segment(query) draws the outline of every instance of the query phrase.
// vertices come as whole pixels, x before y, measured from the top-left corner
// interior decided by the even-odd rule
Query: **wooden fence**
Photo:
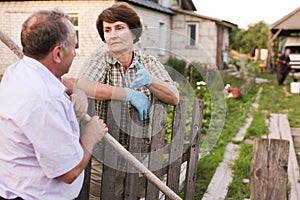
[[[200,143],[200,137],[202,124],[203,100],[195,100],[192,108],[188,109],[188,102],[181,100],[179,104],[173,107],[156,100],[153,105],[152,117],[150,117],[150,125],[146,129],[138,119],[138,113],[132,108],[129,127],[129,145],[128,150],[135,155],[144,155],[142,156],[135,156],[159,178],[164,181],[168,187],[178,194],[182,189],[184,199],[189,200],[194,199]],[[141,174],[134,170],[132,166],[128,166],[125,178],[124,190],[124,199],[133,200],[137,199],[138,188],[143,187],[145,192],[145,200],[158,200],[162,195],[157,187],[154,186],[151,182],[146,179],[141,179]],[[101,200],[108,200],[115,199],[114,195],[115,185],[115,175],[117,170],[108,163],[116,162],[118,155],[111,147],[105,146],[103,162],[104,161],[101,189]],[[118,102],[113,102],[113,106],[111,106],[112,102],[108,106],[109,110],[107,114],[107,125],[112,136],[118,139],[119,125],[120,116],[114,112],[121,110]],[[90,170],[91,164],[86,169],[84,186],[77,200],[85,200],[89,199]],[[180,183],[181,167],[182,163],[186,163],[185,179],[181,186]],[[145,136],[145,129],[150,130],[149,133],[151,142],[145,143],[145,139],[141,137],[134,137],[143,133]],[[167,127],[172,127],[170,143],[166,142],[166,131]],[[191,110],[192,120],[187,128],[188,110]],[[167,120],[167,114],[172,115],[172,120]]]
[[[143,138],[133,137],[139,133],[144,132],[145,128],[140,122],[136,111],[132,112],[130,128],[129,129],[129,146],[128,150],[133,153],[142,153],[148,155],[146,161],[140,158],[143,162],[157,177],[166,182],[166,185],[178,195],[181,189],[180,180],[182,163],[186,163],[185,177],[182,191],[185,200],[189,200],[194,199],[196,183],[198,160],[200,144],[200,137],[202,126],[203,109],[204,103],[202,100],[195,100],[192,106],[192,121],[190,125],[190,130],[188,135],[188,139],[186,139],[187,128],[188,102],[181,100],[179,104],[172,109],[168,109],[168,105],[157,100],[154,104],[153,114],[151,120],[150,142],[149,145],[145,144]],[[114,199],[115,179],[116,170],[108,166],[104,165],[103,169],[101,195],[101,200],[110,200]],[[137,189],[140,185],[140,173],[130,173],[133,171],[132,166],[128,166],[128,171],[126,175],[124,189],[125,192],[124,199],[131,200],[137,200]],[[155,200],[160,198],[160,191],[150,182],[144,179],[143,185],[145,190],[145,200]],[[91,162],[85,170],[85,178],[83,187],[77,200],[85,200],[89,199],[90,175]],[[109,106],[108,109],[107,124],[111,133],[113,133],[114,138],[119,139],[118,131],[119,123]],[[20,48],[5,34],[0,29],[0,40],[6,45],[21,59],[23,54]],[[104,154],[104,163],[116,161],[118,154],[107,144]],[[165,143],[166,131],[168,126],[172,127],[170,143]],[[169,123],[167,119],[168,112],[172,112],[172,119]],[[119,107],[118,103],[114,103],[114,106]]]

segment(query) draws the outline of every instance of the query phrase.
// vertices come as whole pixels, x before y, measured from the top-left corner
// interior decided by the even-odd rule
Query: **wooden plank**
[[[141,147],[143,143],[144,139],[143,138],[143,129],[144,129],[143,125],[143,121],[139,120],[138,112],[134,109],[133,109],[131,113],[130,127],[129,138],[129,150],[132,154],[137,156],[142,154],[141,153]],[[137,198],[138,193],[139,177],[139,172],[133,166],[129,164],[127,167],[127,170],[125,182],[125,192],[124,199],[127,200],[136,200]],[[137,159],[141,161],[141,160],[142,159],[138,158]]]
[[[151,137],[151,151],[149,157],[149,169],[154,172],[155,175],[160,179],[162,175],[161,170],[163,166],[162,162],[163,154],[163,149],[165,142],[166,119],[167,117],[167,104],[161,102],[157,100],[154,105],[153,120],[152,130]],[[146,199],[149,200],[158,199],[159,197],[159,190],[153,184],[148,181],[147,180]]]
[[[270,118],[269,131],[270,132],[268,136],[269,139],[279,139],[281,138],[278,126],[279,120],[279,118],[277,114],[272,114],[274,113],[270,114]]]
[[[168,169],[167,184],[174,192],[179,193],[179,183],[181,167],[183,149],[185,130],[186,123],[187,105],[187,101],[181,101],[178,105],[174,107],[174,111],[172,127],[172,134],[170,148],[169,167]],[[169,200],[169,198],[166,198],[166,200]]]
[[[189,159],[187,164],[186,179],[185,184],[184,199],[194,199],[195,189],[197,174],[198,161],[200,145],[200,138],[202,127],[202,120],[203,108],[204,104],[203,100],[195,100],[193,109],[192,120],[192,124],[190,136],[190,142],[191,146],[188,150]]]
[[[290,197],[288,198],[291,200],[299,200],[300,198],[300,185],[299,181],[298,181],[300,177],[299,174],[299,169],[295,148],[294,143],[291,132],[290,126],[286,114],[280,114],[279,117],[279,122],[280,122],[279,126],[279,130],[281,134],[283,139],[290,141],[289,150],[288,170],[288,179],[291,185]]]
[[[250,77],[248,78],[247,78],[245,83],[244,83],[240,89],[240,91],[241,95],[246,96],[255,83],[255,79],[254,77]]]
[[[270,139],[269,152],[269,182],[267,190],[267,198],[268,200],[275,199],[273,200],[278,199],[282,200],[286,199],[286,195],[287,175],[288,162],[289,148],[289,142],[290,141],[286,140]]]
[[[254,140],[251,166],[250,175],[250,184],[251,198],[255,200],[266,200],[267,198],[267,187],[269,174],[268,165],[268,147],[269,143],[268,139],[256,139]]]
[[[243,127],[240,128],[239,131],[233,139],[233,141],[238,142],[242,142],[244,139],[245,133],[250,126],[253,120],[253,116],[249,116],[246,120],[245,125],[244,123]]]
[[[231,169],[235,159],[239,156],[239,149],[240,149],[239,145],[233,144],[234,143],[229,143],[227,144],[225,153],[223,157],[223,161],[219,164],[213,177],[211,180],[206,192],[205,193],[202,199],[202,200],[221,199],[225,199],[227,193],[227,189],[232,180],[232,169]]]
[[[118,160],[118,154],[109,144],[105,143],[104,154],[104,159],[102,179],[101,190],[101,200],[108,200],[115,199],[115,186],[116,168]],[[112,103],[111,101],[108,105],[107,120],[106,122],[109,129],[109,131],[114,138],[118,140],[119,138],[119,127],[121,116],[121,103],[114,100],[113,105],[113,109],[111,105]]]
[[[286,199],[287,170],[288,163],[289,147],[289,140],[269,139],[255,139],[253,147],[253,155],[251,168],[250,175],[250,182],[251,198],[257,200],[269,200]]]

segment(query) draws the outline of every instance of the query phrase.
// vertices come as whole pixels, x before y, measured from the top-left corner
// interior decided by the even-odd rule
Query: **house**
[[[229,22],[201,15],[195,13],[196,9],[192,0],[125,0],[134,7],[143,20],[144,30],[141,42],[134,47],[143,50],[152,54],[158,58],[164,63],[170,56],[175,56],[188,62],[197,62],[209,64],[211,66],[216,66],[220,69],[225,68],[228,58],[229,36],[230,30],[238,26]],[[98,35],[95,24],[97,17],[101,11],[118,1],[115,0],[88,0],[84,1],[70,0],[62,0],[58,1],[52,0],[45,0],[43,1],[0,1],[0,16],[2,20],[0,22],[0,30],[8,35],[16,44],[20,46],[20,32],[23,21],[32,13],[40,9],[50,9],[58,7],[62,9],[69,14],[76,28],[78,36],[78,46],[76,50],[77,54],[74,60],[70,71],[67,76],[76,79],[85,59],[96,48],[101,48],[105,49],[105,45]],[[18,60],[18,57],[13,54],[3,43],[0,43],[0,53],[1,57],[0,68],[0,73],[5,71],[6,67]]]

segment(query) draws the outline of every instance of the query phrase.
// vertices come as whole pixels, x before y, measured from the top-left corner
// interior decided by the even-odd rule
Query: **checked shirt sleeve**
[[[89,57],[83,64],[81,70],[79,74],[79,79],[84,78],[86,78],[92,81],[96,81],[102,83],[104,82],[107,69],[107,65],[105,62],[105,58],[106,58],[105,54],[97,51],[97,52],[92,53]]]

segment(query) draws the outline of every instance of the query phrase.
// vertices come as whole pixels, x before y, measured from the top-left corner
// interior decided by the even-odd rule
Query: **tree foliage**
[[[268,36],[268,25],[263,21],[259,21],[259,22],[253,25],[249,25],[247,30],[243,29],[234,29],[230,35],[230,48],[242,53],[250,53],[257,48],[267,48]]]

